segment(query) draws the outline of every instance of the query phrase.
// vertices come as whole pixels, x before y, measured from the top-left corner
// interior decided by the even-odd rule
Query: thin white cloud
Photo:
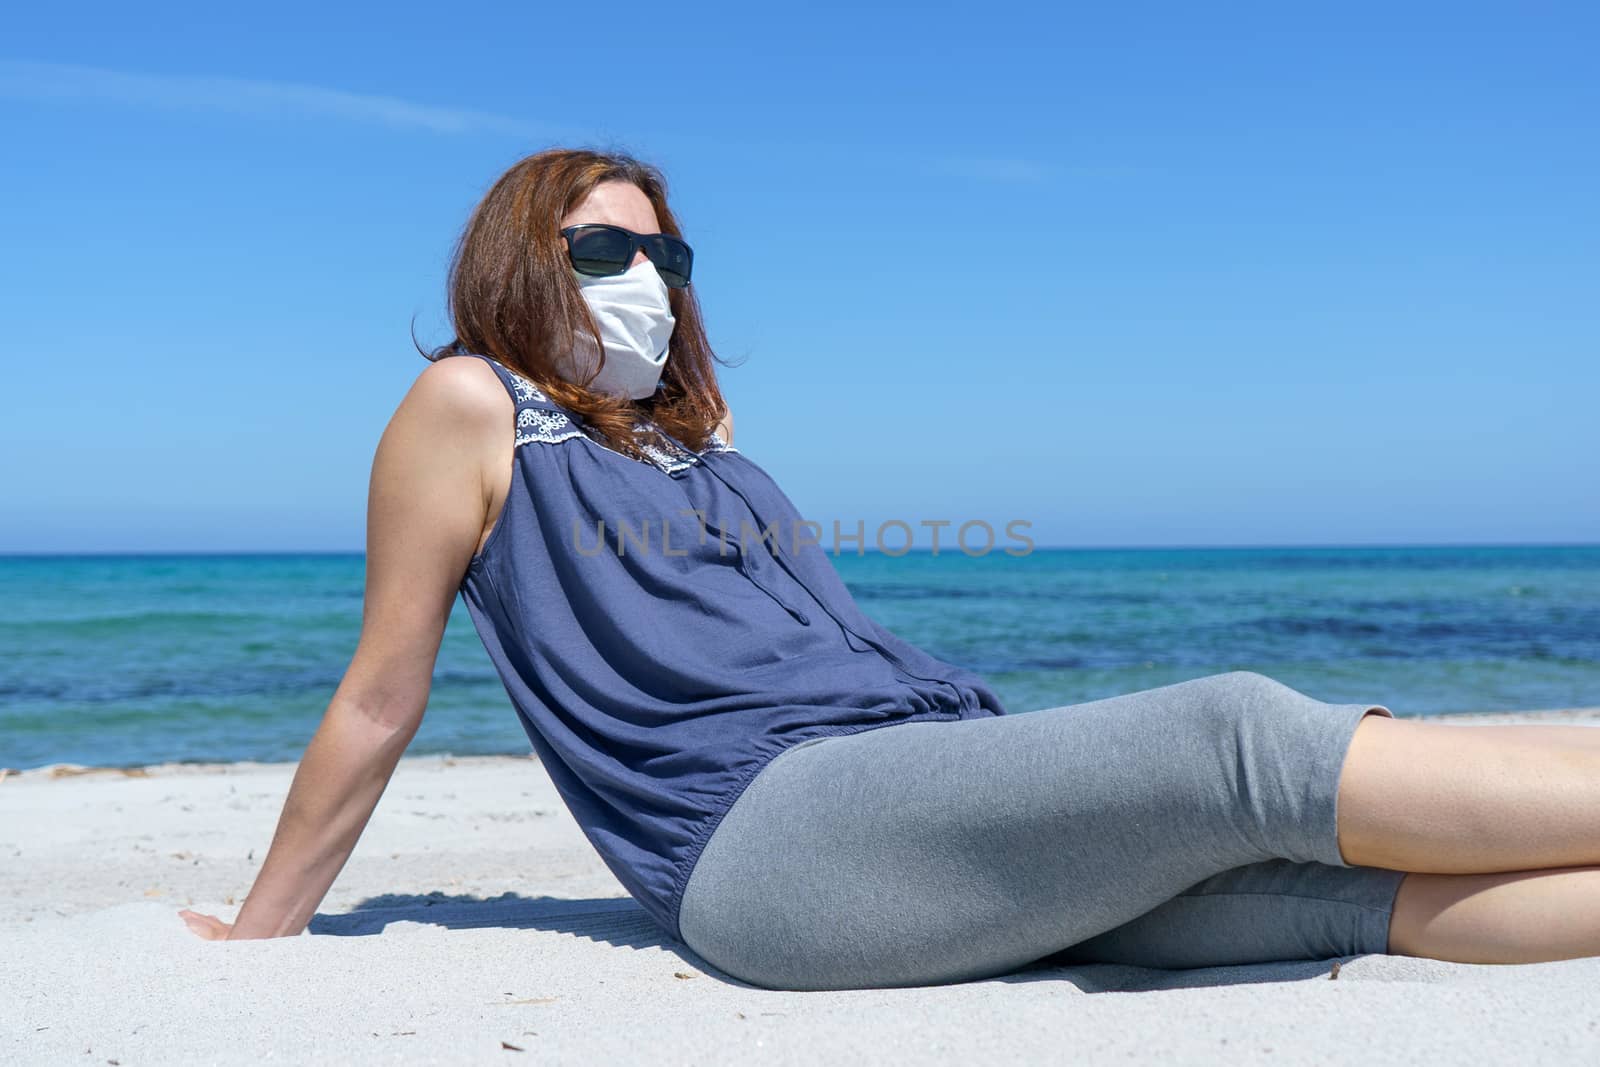
[[[442,134],[495,133],[523,136],[549,135],[555,128],[542,124],[474,110],[430,106],[386,96],[354,93],[301,83],[201,76],[140,74],[76,65],[0,60],[0,96],[30,100],[79,100],[104,101],[159,109],[213,112],[276,119],[334,119]]]

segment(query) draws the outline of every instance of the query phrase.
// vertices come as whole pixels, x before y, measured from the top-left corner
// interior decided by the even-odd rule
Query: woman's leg
[[[1600,728],[1575,726],[1514,725],[1458,728],[1466,724],[1428,724],[1370,716],[1358,724],[1340,791],[1340,837],[1345,857],[1353,863],[1391,868],[1406,864],[1482,869],[1490,873],[1388,873],[1398,885],[1366,866],[1339,867],[1274,860],[1222,872],[1146,913],[1052,957],[1049,963],[1114,962],[1167,968],[1340,955],[1351,944],[1375,945],[1372,951],[1466,963],[1527,963],[1600,956],[1600,866],[1497,870],[1496,865],[1562,855],[1568,844],[1580,855],[1600,853],[1600,834],[1584,837],[1581,812],[1600,809]],[[1363,842],[1388,836],[1391,849],[1419,840],[1432,848],[1428,853],[1374,853]],[[1463,819],[1487,821],[1493,832],[1463,841]],[[1577,801],[1551,809],[1546,791],[1553,781]],[[1531,812],[1532,818],[1488,818],[1474,806]],[[1459,789],[1462,774],[1474,774],[1476,789]],[[1408,831],[1395,836],[1393,813],[1405,820]],[[1503,850],[1507,839],[1519,843],[1509,859]]]
[[[1538,962],[1600,955],[1600,830],[1600,728],[1544,725],[1471,726],[1369,718],[1354,733],[1339,793],[1339,838],[1349,862],[1411,870],[1396,897],[1390,935],[1390,952],[1472,964]]]
[[[1394,904],[1388,945],[1392,954],[1477,964],[1546,962],[1600,955],[1600,867],[1573,867],[1485,874],[1406,874]]]
[[[1375,716],[1364,719],[1353,734],[1338,793],[1338,837],[1343,856],[1350,864],[1438,874],[1472,874],[1600,865],[1600,736],[1594,728],[1529,725],[1481,727],[1409,721]]]
[[[686,943],[714,967],[769,988],[828,989],[929,984],[1000,974],[1126,923],[1207,878],[1238,867],[1274,859],[1347,868],[1341,878],[1393,892],[1400,872],[1351,869],[1339,852],[1335,801],[1349,744],[1359,722],[1391,713],[1378,705],[1322,703],[1257,673],[1233,672],[1082,704],[985,719],[899,724],[786,749],[755,778],[712,834],[685,889],[679,920]],[[1335,955],[1381,950],[1371,920],[1349,927],[1356,934]]]
[[[1273,860],[1222,872],[1126,923],[1038,961],[1048,967],[1088,963],[1117,963],[1169,969],[1379,953],[1475,964],[1519,964],[1600,956],[1600,866],[1479,874],[1429,874]]]
[[[1487,873],[1435,874],[1271,860],[1226,871],[1207,879],[1148,912],[1041,961],[1048,965],[1106,962],[1165,968],[1212,966],[1275,959],[1322,958],[1353,954],[1352,945],[1367,951],[1476,964],[1538,962],[1600,956],[1600,866],[1577,866]],[[1460,733],[1428,736],[1428,731],[1402,731],[1423,738],[1426,751],[1387,750],[1390,780],[1401,765],[1413,769],[1406,784],[1420,794],[1391,801],[1412,814],[1440,797],[1436,776],[1449,783],[1440,763],[1471,758],[1485,747],[1521,754],[1532,763],[1526,779],[1536,785],[1549,777],[1537,772],[1573,752],[1598,751],[1600,728],[1515,725],[1476,728],[1463,753]],[[1353,742],[1345,774],[1363,780],[1371,768]],[[1361,722],[1356,737],[1375,736],[1394,720],[1370,716]],[[1443,810],[1430,814],[1434,823],[1447,823],[1462,810],[1445,796]],[[1342,798],[1340,812],[1341,837],[1347,835],[1352,806]],[[1455,725],[1428,724],[1443,731]]]
[[[1114,963],[1169,969],[1218,966],[1287,960],[1323,959],[1390,952],[1391,917],[1395,914],[1397,891],[1412,874],[1382,869],[1270,860],[1233,868],[1208,878],[1141,915],[1038,961],[1042,966],[1068,966],[1085,963]]]

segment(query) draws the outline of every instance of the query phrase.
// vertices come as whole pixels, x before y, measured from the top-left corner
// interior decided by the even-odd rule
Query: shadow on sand
[[[313,935],[364,936],[379,934],[391,923],[413,922],[453,929],[526,929],[565,933],[621,948],[659,948],[676,954],[711,976],[740,987],[762,989],[721,972],[667,932],[630,897],[571,899],[526,896],[510,893],[491,898],[435,893],[424,895],[391,894],[368,898],[347,914],[315,914],[308,927]],[[1063,963],[1065,950],[1008,973],[978,980],[1007,982],[1066,981],[1082,993],[1154,991],[1274,982],[1293,982],[1331,978],[1334,960],[1280,961],[1176,970],[1159,969],[1111,963]]]
[[[507,929],[531,929],[572,934],[619,947],[643,948],[650,947],[676,948],[681,946],[630,897],[573,899],[525,896],[509,892],[492,898],[436,893],[424,895],[388,894],[366,898],[352,911],[341,914],[315,914],[308,927],[313,935],[362,936],[380,933],[391,923],[414,922],[454,929],[502,928]]]

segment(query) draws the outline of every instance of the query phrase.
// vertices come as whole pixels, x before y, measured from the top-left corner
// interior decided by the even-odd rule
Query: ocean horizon
[[[1038,546],[1025,555],[969,555],[958,549],[827,553],[864,610],[888,629],[939,657],[983,674],[1013,713],[1103,698],[1230,670],[1257,670],[1320,700],[1383,703],[1399,716],[1600,705],[1600,544],[1461,544]],[[300,758],[349,663],[361,630],[364,552],[109,552],[0,554],[0,766],[22,770],[57,762],[104,766]],[[531,748],[458,595],[442,642],[427,713],[407,753],[526,754]]]

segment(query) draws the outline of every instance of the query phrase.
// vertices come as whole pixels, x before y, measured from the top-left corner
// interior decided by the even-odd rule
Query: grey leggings
[[[811,990],[938,984],[994,976],[1033,963],[1119,962],[1167,969],[1387,952],[1389,917],[1404,872],[1346,864],[1336,840],[1336,799],[1341,770],[1356,726],[1368,713],[1393,717],[1381,704],[1325,704],[1263,675],[1241,670],[1075,705],[983,719],[906,723],[804,741],[780,753],[752,781],[713,832],[684,890],[679,923],[687,947],[725,974],[765,988]]]

